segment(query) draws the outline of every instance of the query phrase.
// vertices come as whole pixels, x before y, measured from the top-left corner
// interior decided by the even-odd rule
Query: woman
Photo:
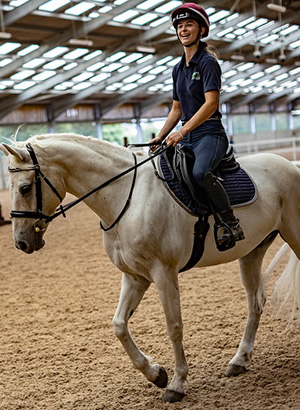
[[[213,173],[226,153],[229,142],[221,121],[221,114],[219,110],[219,97],[221,86],[221,70],[216,58],[207,48],[207,43],[199,41],[209,34],[209,19],[204,9],[195,3],[186,3],[173,11],[171,18],[179,40],[185,49],[181,61],[173,68],[173,103],[172,108],[164,125],[157,137],[151,140],[151,144],[159,144],[166,138],[167,145],[175,146],[180,142],[195,153],[195,164],[193,170],[193,175],[197,183],[206,193],[212,205],[222,220],[231,230],[226,229],[218,235],[218,241],[222,243],[232,239],[231,232],[236,242],[245,238],[238,219],[234,215],[226,191]],[[182,126],[179,130],[169,134],[181,119]]]

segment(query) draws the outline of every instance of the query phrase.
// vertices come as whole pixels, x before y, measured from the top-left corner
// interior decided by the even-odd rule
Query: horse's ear
[[[3,143],[1,144],[0,145],[0,151],[1,151],[7,156],[10,154],[14,156],[15,156],[22,161],[26,161],[25,160],[27,156],[26,154],[27,154],[26,150],[21,150],[23,149],[16,148],[4,143]]]

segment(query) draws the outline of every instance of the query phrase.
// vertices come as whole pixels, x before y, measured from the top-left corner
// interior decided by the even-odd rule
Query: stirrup
[[[225,251],[230,249],[235,246],[236,242],[232,231],[229,225],[223,221],[219,221],[214,224],[214,235],[217,248],[220,251]],[[223,229],[228,235],[228,239],[220,240],[219,229]]]

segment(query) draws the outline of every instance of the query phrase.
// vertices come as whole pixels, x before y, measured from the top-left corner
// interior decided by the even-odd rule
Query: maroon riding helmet
[[[180,6],[173,11],[171,15],[172,23],[175,29],[177,29],[177,26],[180,20],[187,19],[191,19],[197,21],[200,27],[204,27],[205,31],[202,37],[207,37],[209,33],[209,25],[210,25],[208,16],[204,9],[200,6],[194,3],[185,3]]]

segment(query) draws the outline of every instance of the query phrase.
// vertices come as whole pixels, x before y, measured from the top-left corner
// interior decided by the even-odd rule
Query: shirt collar
[[[198,63],[202,56],[204,51],[205,46],[206,48],[206,43],[201,42],[200,41],[199,46],[196,52],[192,58],[189,63],[189,65],[193,64],[195,65]],[[184,67],[185,63],[185,53],[183,53],[179,66],[182,67]]]

